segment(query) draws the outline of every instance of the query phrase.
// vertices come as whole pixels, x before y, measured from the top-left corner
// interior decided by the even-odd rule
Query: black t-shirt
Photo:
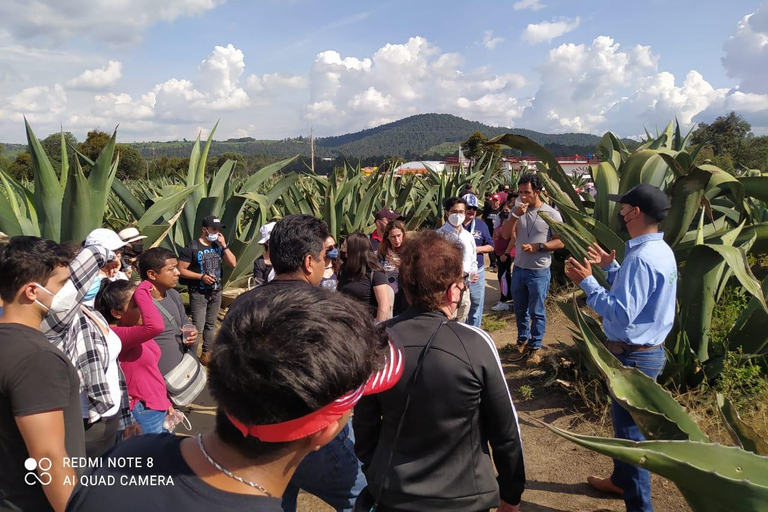
[[[254,262],[253,275],[254,279],[260,284],[264,284],[268,282],[269,276],[273,268],[272,266],[266,263],[264,256],[259,256]]]
[[[388,285],[387,275],[381,271],[370,272],[356,280],[350,280],[343,274],[343,270],[340,278],[337,290],[343,293],[353,297],[364,303],[369,305],[373,310],[375,316],[378,305],[372,286],[384,285]]]
[[[189,270],[196,273],[212,275],[218,280],[212,285],[206,285],[200,280],[196,280],[182,279],[183,284],[187,284],[190,288],[190,292],[203,292],[221,289],[221,277],[223,257],[222,256],[223,252],[216,241],[207,246],[202,243],[199,239],[195,239],[186,247],[180,253],[179,261],[190,263]]]
[[[79,379],[71,362],[61,351],[52,346],[40,331],[20,324],[0,324],[0,421],[0,510],[15,510],[12,505],[24,511],[46,511],[51,509],[40,484],[31,485],[25,481],[26,471],[24,464],[29,455],[25,444],[14,418],[55,410],[63,410],[65,427],[65,446],[69,457],[85,457],[84,431],[79,396]]]
[[[172,511],[195,512],[227,511],[260,512],[282,512],[281,499],[233,493],[214,488],[199,478],[188,465],[182,456],[180,449],[182,438],[169,434],[149,434],[132,438],[118,445],[103,456],[103,467],[95,469],[83,478],[89,478],[89,486],[78,485],[67,506],[67,512],[101,512],[105,510],[112,512],[161,512]],[[110,467],[109,461],[127,460],[134,456],[141,464],[142,468]]]

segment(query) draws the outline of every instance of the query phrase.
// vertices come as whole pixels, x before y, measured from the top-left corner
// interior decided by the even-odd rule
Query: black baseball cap
[[[403,216],[397,212],[396,212],[391,209],[384,208],[377,211],[375,217],[376,220],[384,219],[385,218],[391,221],[396,220],[404,220]]]
[[[202,227],[208,227],[213,228],[219,230],[227,226],[223,226],[219,218],[214,216],[205,216],[202,221]]]
[[[656,187],[648,184],[638,184],[623,195],[613,194],[607,194],[609,200],[637,207],[645,214],[660,222],[666,218],[670,207],[670,203],[668,197],[663,191]]]

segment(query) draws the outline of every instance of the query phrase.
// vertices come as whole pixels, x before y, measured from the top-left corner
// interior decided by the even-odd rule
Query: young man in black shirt
[[[361,396],[385,391],[396,384],[402,373],[402,351],[389,344],[386,335],[353,300],[318,287],[306,286],[261,286],[249,297],[248,306],[231,309],[221,327],[209,369],[211,392],[218,404],[215,431],[185,439],[167,434],[135,437],[121,444],[105,455],[106,460],[133,457],[142,467],[110,467],[107,463],[87,476],[90,486],[78,486],[66,510],[73,512],[103,511],[107,502],[110,512],[157,512],[175,510],[187,512],[232,511],[282,511],[280,499],[303,458],[331,442],[345,426]],[[329,480],[336,477],[328,467],[325,476]]]
[[[221,305],[221,288],[222,262],[234,269],[236,262],[236,257],[228,247],[221,231],[224,227],[219,219],[213,216],[207,216],[202,220],[201,235],[182,250],[178,262],[178,268],[183,282],[189,285],[190,311],[192,320],[198,330],[203,336],[202,354],[199,359],[205,366],[210,359],[210,349],[213,341],[215,325]]]
[[[75,471],[64,462],[67,457],[81,457],[85,455],[84,431],[80,407],[78,376],[70,360],[49,342],[39,329],[48,312],[59,313],[72,307],[77,301],[77,293],[70,279],[69,254],[54,242],[35,237],[19,236],[0,246],[0,292],[4,305],[3,316],[0,320],[0,476],[0,510],[51,511],[62,512],[74,487]]]

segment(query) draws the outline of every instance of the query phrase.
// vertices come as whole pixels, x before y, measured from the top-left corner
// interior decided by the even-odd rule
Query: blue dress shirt
[[[653,233],[628,240],[625,261],[620,265],[615,261],[605,269],[608,274],[607,279],[611,287],[610,292],[602,287],[592,275],[581,281],[580,286],[587,294],[587,304],[603,317],[603,326],[608,339],[636,345],[656,345],[664,342],[674,323],[677,276],[677,266],[673,252],[663,239],[663,233]]]

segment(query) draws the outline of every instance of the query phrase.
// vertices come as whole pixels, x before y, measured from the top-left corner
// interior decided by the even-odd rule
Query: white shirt
[[[447,223],[436,231],[452,235],[458,238],[463,247],[463,271],[466,273],[473,272],[477,272],[477,254],[475,241],[473,235],[462,227],[458,233],[456,232],[456,228]]]
[[[106,380],[113,403],[113,406],[100,417],[107,418],[112,417],[120,411],[122,395],[120,385],[118,366],[118,356],[122,349],[122,342],[116,333],[110,328],[106,336],[108,355],[108,361],[106,375]],[[86,419],[90,417],[89,408],[89,403],[86,392],[80,392],[82,415]]]

